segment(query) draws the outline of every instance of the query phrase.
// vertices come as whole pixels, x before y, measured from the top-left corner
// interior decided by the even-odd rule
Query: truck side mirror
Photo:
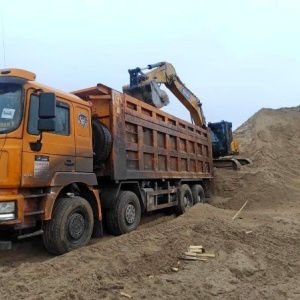
[[[39,112],[38,129],[40,132],[47,131],[55,131],[55,121],[56,101],[55,94],[50,92],[41,92],[39,96]]]

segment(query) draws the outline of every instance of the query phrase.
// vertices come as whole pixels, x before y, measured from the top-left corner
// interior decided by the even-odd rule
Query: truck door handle
[[[66,166],[72,166],[75,164],[70,160],[66,160],[65,163]]]

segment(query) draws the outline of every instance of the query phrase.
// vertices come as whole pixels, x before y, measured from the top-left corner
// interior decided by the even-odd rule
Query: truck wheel
[[[129,191],[121,191],[116,200],[115,204],[112,209],[109,209],[106,216],[107,220],[107,228],[110,234],[117,236],[136,230],[140,222],[141,216],[141,208],[139,200],[137,196],[133,192]]]
[[[88,243],[92,234],[94,221],[92,208],[85,199],[76,196],[71,198],[61,198],[54,209],[51,220],[45,222],[44,227],[43,242],[46,249],[49,252],[56,255],[60,255],[81,247]]]
[[[191,189],[193,198],[193,203],[194,205],[198,203],[204,203],[206,202],[205,197],[205,195],[203,187],[199,184],[194,184]]]
[[[112,141],[111,134],[107,127],[101,122],[97,119],[92,119],[92,139],[93,143],[94,161],[94,165],[98,165],[104,162],[108,157],[110,153],[111,149]]]
[[[192,193],[190,188],[187,184],[183,184],[180,188],[178,194],[178,202],[177,206],[174,207],[175,214],[179,216],[179,215],[183,214],[186,210],[188,208],[192,206],[193,206],[193,198]]]

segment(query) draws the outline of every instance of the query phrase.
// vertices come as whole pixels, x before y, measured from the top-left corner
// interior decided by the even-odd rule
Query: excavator
[[[251,164],[250,160],[246,158],[240,158],[236,156],[239,154],[239,144],[237,140],[233,139],[231,122],[224,121],[213,123],[210,122],[207,124],[202,108],[202,104],[198,98],[186,87],[177,74],[175,69],[171,63],[164,62],[160,62],[155,64],[150,64],[143,68],[129,69],[130,79],[130,84],[123,86],[123,92],[155,107],[161,108],[169,104],[169,98],[167,93],[159,87],[163,83],[171,92],[187,109],[190,112],[192,123],[196,125],[209,130],[211,134],[214,167],[219,168],[226,168],[235,170],[239,170],[242,165]],[[151,70],[144,74],[143,70]]]

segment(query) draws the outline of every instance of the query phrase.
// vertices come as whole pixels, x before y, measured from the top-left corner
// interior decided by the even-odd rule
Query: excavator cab
[[[220,122],[212,123],[208,122],[208,127],[211,133],[212,145],[213,157],[216,158],[223,156],[230,155],[237,155],[238,153],[238,146],[234,142],[232,134],[232,122],[222,121]],[[234,148],[236,149],[231,149]]]
[[[238,157],[239,153],[239,144],[237,140],[233,139],[232,128],[232,122],[222,121],[220,122],[212,123],[208,122],[208,128],[211,134],[212,147],[214,167],[219,168],[224,168],[236,170],[240,170],[241,166],[245,165],[252,164],[251,160],[247,158],[242,158]]]

